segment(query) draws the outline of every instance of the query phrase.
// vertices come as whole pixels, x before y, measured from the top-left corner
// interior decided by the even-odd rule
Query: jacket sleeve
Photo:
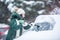
[[[31,28],[31,27],[32,26],[28,25],[23,28],[26,30],[27,30]]]

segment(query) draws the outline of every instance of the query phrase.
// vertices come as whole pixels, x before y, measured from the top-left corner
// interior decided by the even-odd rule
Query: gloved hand
[[[26,30],[30,29],[31,26],[26,22],[23,24],[24,29]]]

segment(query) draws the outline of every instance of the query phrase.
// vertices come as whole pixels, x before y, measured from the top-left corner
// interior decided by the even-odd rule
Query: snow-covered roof
[[[48,22],[54,25],[55,23],[54,17],[53,19],[52,17],[45,15],[47,16],[42,15],[38,15],[40,16],[37,16],[35,21],[34,24],[44,22]]]
[[[0,24],[0,28],[10,27],[8,26],[10,25],[4,24]]]

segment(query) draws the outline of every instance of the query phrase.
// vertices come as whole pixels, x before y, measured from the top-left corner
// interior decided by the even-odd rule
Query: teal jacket
[[[19,15],[20,14],[14,13],[11,15],[10,27],[7,35],[6,40],[13,40],[14,37],[15,39],[16,34],[16,30],[19,30],[17,29],[22,28],[22,26],[19,27],[17,24],[16,19],[19,20],[23,18]]]

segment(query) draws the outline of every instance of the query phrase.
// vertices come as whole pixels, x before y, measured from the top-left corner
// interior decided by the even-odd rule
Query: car
[[[3,39],[4,40],[6,37],[7,33],[9,29],[9,25],[0,23],[0,40]]]
[[[35,24],[34,29],[36,31],[42,31],[49,30],[53,30],[55,23],[56,23],[53,17],[49,16],[44,16],[38,15],[40,16],[37,16],[35,21],[34,24]]]

